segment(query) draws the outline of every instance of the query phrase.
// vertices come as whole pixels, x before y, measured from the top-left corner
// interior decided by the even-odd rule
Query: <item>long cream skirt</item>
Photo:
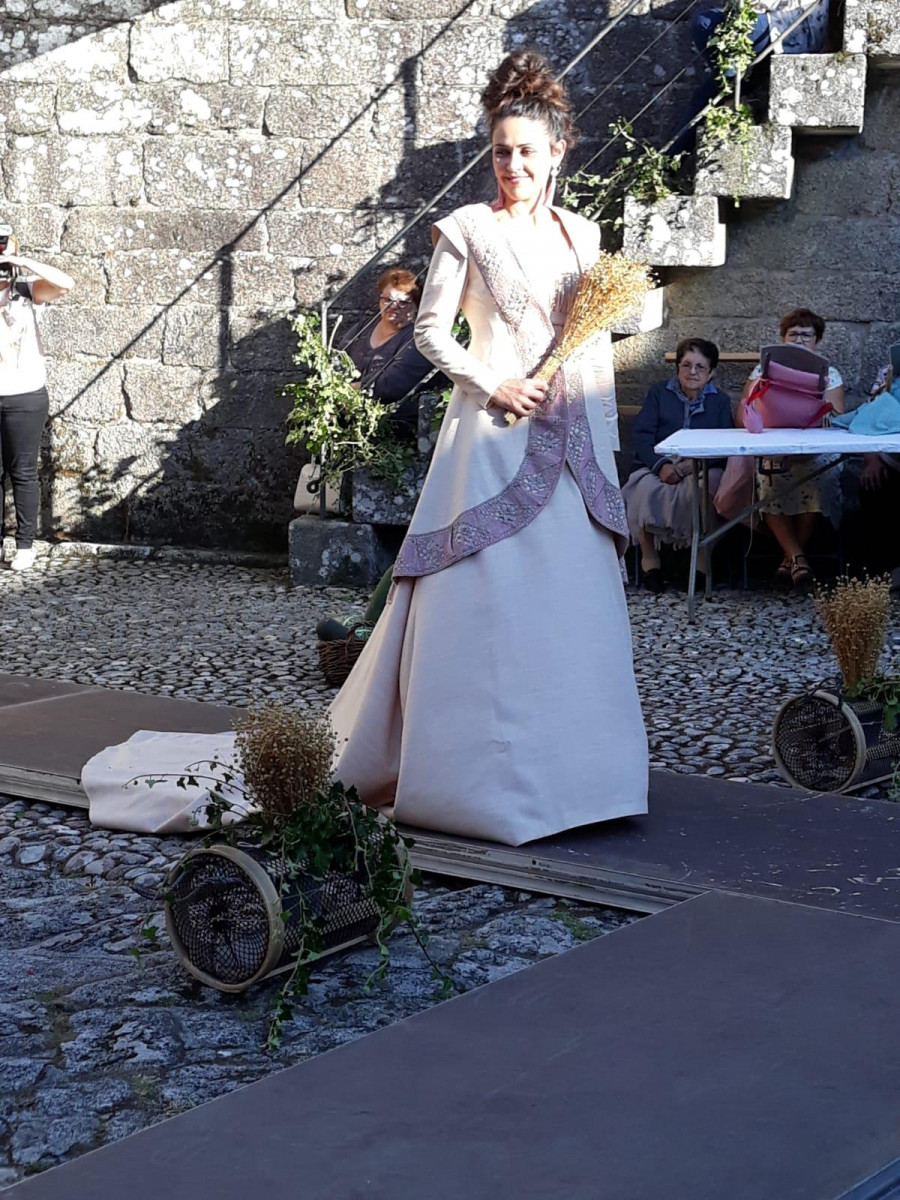
[[[571,473],[566,469],[552,500],[530,526],[434,575],[401,581],[331,710],[340,743],[336,775],[373,804],[395,803],[395,818],[411,825],[516,845],[575,826],[646,812],[648,775],[647,743],[633,671],[631,636],[619,563],[611,535],[591,520]]]

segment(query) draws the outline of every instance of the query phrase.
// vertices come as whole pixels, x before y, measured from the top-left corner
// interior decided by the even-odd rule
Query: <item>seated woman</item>
[[[832,460],[833,456],[820,455],[762,460],[757,482],[760,511],[782,550],[784,557],[776,572],[776,579],[802,590],[810,588],[814,581],[805,552],[821,513],[826,514],[836,524],[839,505],[839,473],[834,470],[798,487],[797,482],[820,466]],[[825,321],[809,309],[799,308],[787,313],[780,322],[780,340],[817,351],[825,330]],[[844,412],[845,390],[840,374],[831,366],[824,398],[838,412]],[[742,401],[747,398],[761,371],[758,365],[750,375],[741,396]]]
[[[389,404],[403,401],[392,416],[398,426],[415,432],[418,412],[418,401],[413,393],[424,380],[435,373],[433,366],[417,349],[413,340],[414,325],[421,293],[421,289],[413,272],[400,268],[390,268],[382,273],[378,282],[379,321],[372,327],[367,323],[347,347],[347,352],[360,373],[360,385],[370,389],[375,399]],[[435,380],[435,386],[440,387],[443,380]]]
[[[678,430],[690,428],[732,428],[733,424],[730,397],[717,388],[713,380],[719,357],[718,348],[713,342],[699,338],[685,338],[676,347],[676,375],[651,386],[633,428],[635,467],[623,489],[632,540],[639,544],[645,587],[654,594],[664,591],[665,583],[658,546],[661,541],[682,547],[690,544],[692,528],[692,493],[694,485],[690,460],[658,457],[653,446]],[[717,465],[709,472],[710,490],[713,495],[721,477],[721,467]]]

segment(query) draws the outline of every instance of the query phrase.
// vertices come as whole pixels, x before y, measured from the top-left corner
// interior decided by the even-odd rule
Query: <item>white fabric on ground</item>
[[[235,761],[235,733],[205,734],[139,730],[124,743],[106,748],[91,758],[82,771],[81,784],[89,802],[89,816],[92,824],[107,828],[158,834],[189,833],[208,828],[204,813],[214,782],[208,778],[199,779],[200,787],[178,787],[178,779],[190,775],[209,777],[211,760],[227,766]],[[239,791],[231,785],[223,791],[235,805],[242,805]]]

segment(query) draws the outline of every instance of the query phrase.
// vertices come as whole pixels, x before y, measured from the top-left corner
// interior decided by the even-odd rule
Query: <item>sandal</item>
[[[776,583],[787,585],[791,583],[792,571],[792,561],[790,557],[786,555],[778,567],[775,572],[774,579]]]
[[[790,561],[790,578],[792,586],[799,591],[805,591],[812,587],[815,581],[813,574],[808,564],[805,554],[797,554]]]
[[[643,575],[643,585],[644,589],[654,594],[661,594],[666,588],[666,581],[662,569],[657,567],[645,571]]]

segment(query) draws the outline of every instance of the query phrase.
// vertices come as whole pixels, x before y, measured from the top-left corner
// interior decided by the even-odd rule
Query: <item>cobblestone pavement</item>
[[[0,1186],[426,1007],[437,998],[430,969],[411,939],[401,933],[393,938],[393,966],[387,980],[368,993],[362,989],[374,956],[368,949],[324,963],[277,1056],[262,1052],[270,986],[234,999],[196,988],[175,965],[167,946],[135,959],[141,925],[158,918],[158,904],[144,897],[184,847],[183,840],[92,831],[83,812],[0,799]],[[268,695],[322,708],[332,694],[317,673],[312,629],[320,615],[358,613],[363,597],[343,590],[290,590],[281,570],[195,563],[51,559],[29,575],[0,572],[0,670],[240,705]],[[740,780],[779,782],[767,749],[772,717],[783,698],[834,674],[834,663],[809,599],[771,594],[722,592],[701,608],[697,626],[686,625],[683,595],[630,595],[636,662],[655,766]],[[431,879],[417,898],[435,952],[465,986],[476,986],[628,922],[634,915],[582,907],[484,886],[447,888]],[[900,639],[892,630],[887,658],[897,664]]]

